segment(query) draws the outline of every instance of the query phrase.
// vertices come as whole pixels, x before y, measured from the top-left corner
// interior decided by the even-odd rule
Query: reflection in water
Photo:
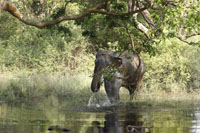
[[[200,133],[200,112],[198,112],[194,113],[194,114],[196,118],[196,120],[192,120],[192,122],[194,125],[192,127],[191,132],[194,133]]]
[[[92,128],[92,132],[95,133],[103,133],[107,132],[106,133],[108,132],[113,133],[111,132],[116,133],[120,133],[122,132],[121,121],[120,123],[118,114],[114,113],[110,114],[106,114],[105,117],[104,126],[102,127],[100,126],[100,122],[96,121],[93,121],[92,123],[94,127]]]
[[[110,132],[121,133],[123,131],[122,124],[119,119],[120,119],[118,114],[117,113],[114,113],[110,114],[106,114],[105,117],[104,128],[103,128],[105,132]]]
[[[48,99],[47,101],[33,102],[27,104],[23,103],[11,104],[4,103],[0,103],[0,133],[53,133],[62,132],[65,130],[47,130],[51,127],[62,127],[62,129],[69,129],[71,133],[120,133],[137,132],[141,133],[143,131],[147,133],[151,131],[147,129],[149,128],[144,129],[141,127],[152,127],[152,133],[196,133],[200,132],[200,110],[196,107],[199,105],[189,108],[158,108],[156,109],[147,107],[141,110],[141,106],[139,105],[136,107],[127,107],[128,105],[113,106],[104,108],[77,107],[79,109],[75,110],[71,105],[64,105],[58,101],[54,100],[52,101]]]
[[[134,131],[139,133],[142,132],[142,128],[137,128],[137,129],[132,127],[132,125],[140,127],[142,127],[143,123],[144,122],[139,119],[143,117],[136,114],[130,113],[121,116],[121,119],[119,113],[109,113],[105,115],[105,117],[104,125],[105,126],[101,127],[98,121],[93,121],[93,125],[94,125],[92,132],[93,133],[123,133],[128,132],[133,133]]]

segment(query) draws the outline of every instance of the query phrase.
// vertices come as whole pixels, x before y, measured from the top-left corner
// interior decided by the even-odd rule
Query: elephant
[[[96,92],[100,89],[102,77],[104,78],[104,82],[105,90],[110,102],[112,103],[116,103],[120,100],[119,93],[119,89],[122,87],[127,88],[129,92],[130,96],[130,101],[132,101],[133,100],[134,92],[141,86],[143,77],[145,70],[145,65],[143,60],[139,56],[127,51],[123,51],[122,53],[116,52],[114,52],[110,50],[99,50],[97,54],[96,55],[94,72],[92,81],[91,86],[91,91]],[[115,72],[109,71],[106,73],[110,73],[112,72],[112,77],[109,79],[105,78],[103,71],[107,68],[111,67],[110,66],[117,68],[117,71],[113,71]]]

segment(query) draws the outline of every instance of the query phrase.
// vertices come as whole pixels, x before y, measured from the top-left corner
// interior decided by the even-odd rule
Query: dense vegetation
[[[122,51],[126,49],[131,50],[129,34],[133,37],[135,48],[144,60],[146,67],[146,71],[141,92],[154,92],[158,91],[171,92],[199,92],[200,86],[200,50],[199,46],[200,36],[190,38],[184,41],[176,36],[178,28],[182,22],[186,23],[187,28],[185,30],[190,30],[190,35],[195,31],[200,31],[199,18],[190,13],[195,10],[199,11],[199,7],[192,6],[189,12],[188,19],[183,20],[179,19],[171,21],[172,16],[178,16],[177,11],[180,7],[175,11],[168,12],[172,7],[166,8],[165,12],[170,14],[171,16],[164,18],[165,22],[159,20],[160,11],[152,12],[152,16],[159,26],[157,29],[150,29],[149,35],[139,31],[132,23],[132,17],[128,17],[116,18],[112,21],[113,17],[99,14],[93,14],[79,20],[65,21],[57,25],[48,27],[41,29],[25,25],[5,12],[1,12],[0,19],[0,94],[1,99],[5,98],[9,99],[37,97],[43,96],[54,95],[61,97],[67,96],[69,97],[75,97],[79,95],[90,95],[90,85],[94,64],[94,59],[96,51],[101,48]],[[48,13],[42,10],[41,6],[36,5],[40,1],[30,0],[26,6],[20,8],[21,5],[19,3],[20,12],[27,13],[29,17],[36,17],[39,19],[44,16],[47,18],[54,19],[63,15],[63,1],[57,2],[56,9],[49,10],[56,2],[48,3],[46,9],[48,9]],[[80,12],[91,5],[81,3],[81,7],[74,3],[70,5],[66,12],[73,14]],[[112,10],[117,9],[118,12],[128,10],[122,1],[110,8]],[[143,22],[142,15],[138,15],[137,19]],[[118,22],[128,26],[127,27],[116,23]],[[27,8],[33,9],[27,12]],[[143,24],[148,27],[147,23]],[[128,27],[129,31],[125,31]],[[191,21],[189,26],[189,20]],[[188,43],[192,41],[194,43]]]

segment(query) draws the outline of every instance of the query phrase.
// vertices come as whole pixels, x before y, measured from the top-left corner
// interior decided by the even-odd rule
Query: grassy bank
[[[89,99],[93,94],[90,88],[91,81],[91,77],[89,73],[81,73],[72,75],[68,74],[54,73],[55,74],[43,73],[44,74],[39,73],[31,74],[27,72],[22,72],[18,73],[10,73],[2,74],[0,78],[0,96],[1,100],[6,101],[22,100],[39,99],[43,98],[48,99],[48,97],[54,97],[57,99],[61,99],[67,102],[68,100],[74,104],[82,104],[87,105]],[[170,101],[175,101],[174,104],[180,101],[185,101],[200,100],[199,92],[191,92],[189,93],[185,91],[173,92],[166,92],[165,90],[155,91],[151,92],[146,90],[144,85],[137,94],[135,102],[140,103],[151,104],[149,105],[155,104],[170,103]],[[129,94],[126,88],[120,88],[120,97],[122,102],[129,102]],[[104,87],[101,87],[100,91],[94,96],[103,101],[106,97]]]
[[[47,97],[53,95],[57,97],[69,99],[73,98],[73,99],[77,97],[78,98],[83,99],[80,97],[89,97],[90,93],[90,87],[91,78],[86,74],[73,75],[56,73],[54,74],[42,73],[44,74],[30,74],[26,72],[20,72],[22,73],[17,73],[13,74],[13,73],[1,75],[0,79],[0,94],[1,100],[5,100],[4,99],[8,100],[25,99],[34,98]]]

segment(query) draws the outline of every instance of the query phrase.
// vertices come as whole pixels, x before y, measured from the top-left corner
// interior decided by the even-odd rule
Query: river
[[[139,133],[143,132],[148,133],[148,132],[157,133],[200,133],[200,106],[199,102],[195,102],[191,105],[185,106],[176,106],[168,104],[156,106],[148,105],[142,105],[142,103],[120,103],[114,106],[94,107],[89,107],[86,105],[74,105],[64,104],[68,101],[61,101],[53,99],[51,100],[48,99],[44,100],[35,100],[11,102],[0,102],[0,133],[55,133],[59,132],[82,133]],[[180,104],[184,105],[180,100]]]

